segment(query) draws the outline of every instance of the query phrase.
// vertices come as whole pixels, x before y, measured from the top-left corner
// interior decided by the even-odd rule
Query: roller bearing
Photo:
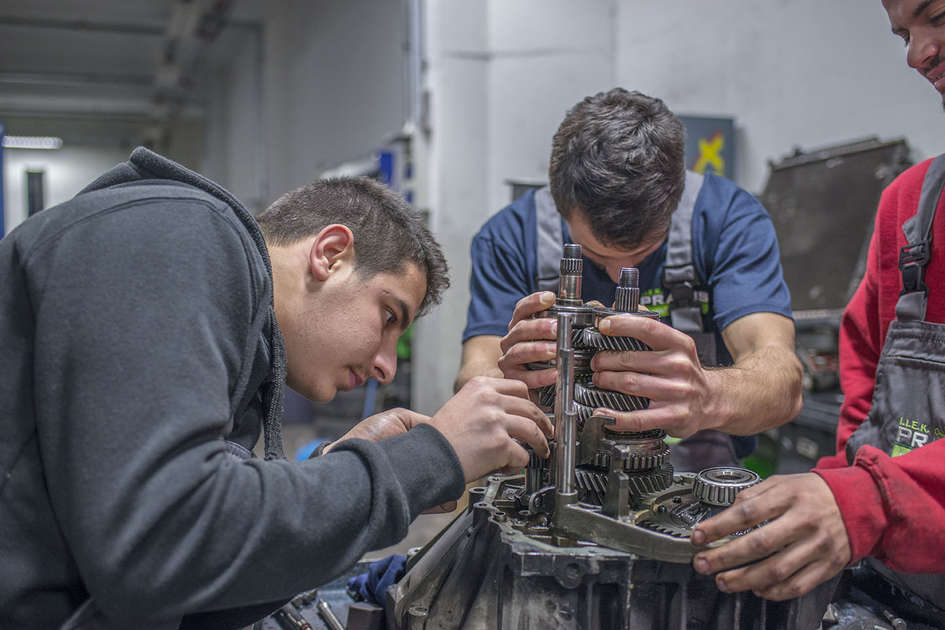
[[[703,503],[717,507],[727,507],[733,503],[738,493],[760,482],[760,475],[750,470],[738,467],[721,466],[705,469],[698,473],[693,485],[692,494]]]

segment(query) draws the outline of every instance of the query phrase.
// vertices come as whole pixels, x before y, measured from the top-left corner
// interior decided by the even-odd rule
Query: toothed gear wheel
[[[553,408],[555,396],[555,386],[552,385],[542,387],[537,390],[538,402],[539,406],[546,408]]]
[[[648,472],[634,473],[629,473],[628,477],[631,495],[638,496],[658,492],[666,489],[673,483],[673,470],[672,466],[667,464],[664,468]]]
[[[672,466],[668,465],[662,469],[652,471],[635,473],[628,473],[628,484],[629,494],[634,497],[650,494],[664,490],[672,484],[673,470]],[[596,496],[602,501],[609,483],[609,476],[607,471],[601,468],[575,468],[576,484],[583,490]]]
[[[616,441],[629,440],[652,440],[657,439],[661,440],[665,439],[667,435],[665,431],[661,429],[655,429],[639,432],[618,430],[611,426],[605,425],[603,429],[605,436]]]
[[[575,468],[575,477],[576,485],[583,495],[582,500],[586,502],[601,505],[605,495],[607,484],[607,473],[598,469],[591,469],[580,467]]]
[[[637,447],[632,455],[624,460],[623,470],[627,472],[635,472],[648,471],[662,467],[668,459],[670,452],[669,446],[661,440],[646,440],[644,444],[642,439],[640,445],[631,445]],[[606,469],[610,468],[610,453],[602,450],[595,453],[592,462],[596,466]],[[626,444],[625,440],[621,443]]]
[[[638,525],[650,530],[677,538],[688,539],[691,535],[691,530],[681,526],[662,521],[652,520],[642,520]]]
[[[578,331],[572,337],[575,344],[599,350],[620,351],[647,351],[651,349],[648,345],[637,339],[632,337],[620,337],[603,335],[597,328],[584,328]]]
[[[698,473],[693,485],[692,494],[703,503],[718,507],[727,507],[733,503],[738,493],[760,482],[760,476],[756,473],[745,468],[723,466],[705,469]]]
[[[619,411],[629,411],[645,409],[649,406],[649,399],[613,391],[600,389],[590,383],[586,384],[576,383],[574,393],[575,400],[583,404],[595,407],[605,407]]]

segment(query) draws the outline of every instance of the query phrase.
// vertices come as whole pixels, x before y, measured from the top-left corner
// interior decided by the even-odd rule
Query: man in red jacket
[[[914,594],[939,607],[945,606],[945,563],[945,463],[945,425],[945,196],[945,156],[913,166],[885,189],[879,205],[865,276],[844,314],[840,336],[840,375],[845,397],[837,433],[838,455],[822,459],[811,473],[774,477],[740,494],[732,508],[698,526],[692,535],[693,544],[708,544],[723,537],[765,523],[756,530],[695,556],[694,568],[701,573],[715,573],[719,590],[733,592],[751,589],[758,595],[775,601],[799,596],[839,573],[845,566],[863,559],[907,597]],[[883,0],[894,33],[907,42],[907,63],[930,81],[941,96],[945,94],[945,0]]]

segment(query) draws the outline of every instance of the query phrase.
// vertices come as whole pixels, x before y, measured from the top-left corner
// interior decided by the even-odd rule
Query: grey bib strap
[[[695,204],[704,180],[704,175],[687,171],[684,190],[678,205],[672,216],[667,246],[667,254],[662,281],[674,299],[669,305],[672,328],[689,333],[703,331],[701,306],[693,301],[694,288],[701,283],[693,261],[692,232],[692,220]]]
[[[536,191],[534,198],[536,207],[537,231],[537,272],[536,285],[538,291],[551,291],[557,293],[558,287],[560,261],[563,250],[563,233],[561,223],[561,216],[557,210],[549,187],[545,186]]]
[[[925,319],[928,295],[928,288],[925,284],[925,269],[931,256],[931,228],[939,201],[945,187],[945,153],[933,160],[924,178],[916,215],[903,223],[903,230],[908,244],[901,249],[899,264],[903,280],[903,288],[896,306],[896,318],[903,321],[920,321]]]

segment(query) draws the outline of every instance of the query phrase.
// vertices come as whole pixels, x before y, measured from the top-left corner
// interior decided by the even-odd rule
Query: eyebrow
[[[394,300],[400,312],[400,318],[399,327],[402,331],[406,329],[410,323],[409,314],[409,310],[405,302],[399,298],[394,297]]]
[[[924,0],[914,9],[912,16],[913,18],[917,18],[934,0]]]

